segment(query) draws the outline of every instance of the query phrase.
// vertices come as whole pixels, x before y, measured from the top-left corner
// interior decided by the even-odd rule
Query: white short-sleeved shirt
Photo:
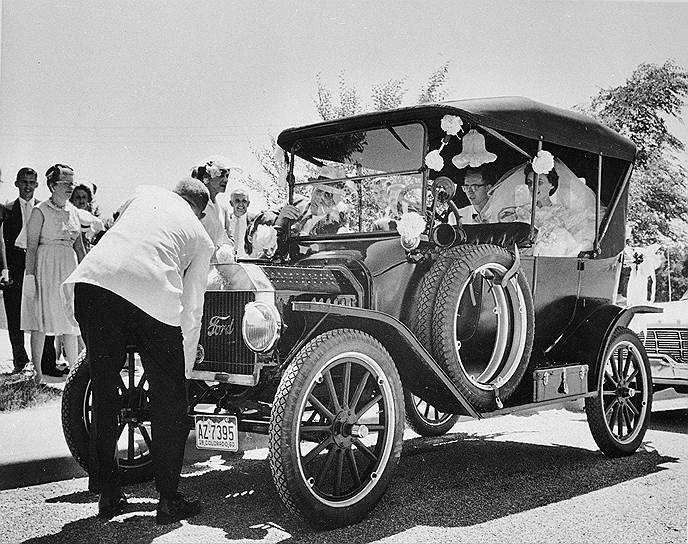
[[[139,186],[132,198],[125,203],[115,224],[91,250],[65,283],[87,283],[99,286],[124,298],[157,320],[172,326],[181,326],[184,339],[185,358],[188,370],[193,365],[197,347],[210,259],[214,249],[211,239],[187,202],[178,195],[168,190],[153,186]]]
[[[483,221],[480,215],[476,210],[473,205],[469,204],[469,205],[458,209],[461,222],[461,224],[478,224],[483,222]],[[448,223],[454,226],[456,223],[454,214],[450,213]]]

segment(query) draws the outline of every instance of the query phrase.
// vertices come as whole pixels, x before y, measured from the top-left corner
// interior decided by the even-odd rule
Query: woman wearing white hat
[[[218,155],[212,155],[192,170],[192,177],[202,181],[209,191],[210,199],[202,217],[201,222],[210,236],[215,246],[215,252],[211,262],[217,263],[234,261],[234,242],[231,230],[231,211],[223,194],[227,187],[230,171],[241,170],[239,165],[226,157]]]

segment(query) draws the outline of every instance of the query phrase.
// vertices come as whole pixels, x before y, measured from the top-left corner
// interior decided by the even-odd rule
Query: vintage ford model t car
[[[652,387],[645,348],[626,326],[635,313],[649,308],[621,308],[613,304],[623,251],[628,184],[635,153],[632,142],[587,117],[520,97],[454,101],[361,115],[282,131],[277,141],[285,161],[290,202],[304,204],[302,219],[280,228],[277,249],[266,247],[258,259],[213,266],[208,283],[197,362],[190,374],[190,410],[199,447],[237,449],[240,430],[269,433],[269,459],[275,485],[286,508],[316,524],[341,525],[358,521],[376,504],[390,482],[400,457],[405,412],[421,435],[445,433],[458,414],[480,418],[584,398],[590,429],[601,450],[609,456],[628,456],[639,447],[650,419]],[[150,476],[150,437],[146,378],[135,362],[135,345],[122,371],[119,463],[129,481]],[[70,373],[63,399],[63,427],[74,458],[86,468],[90,407],[89,370],[82,362]],[[479,166],[491,186],[487,207],[466,214],[466,193],[483,189],[460,185],[466,166]]]

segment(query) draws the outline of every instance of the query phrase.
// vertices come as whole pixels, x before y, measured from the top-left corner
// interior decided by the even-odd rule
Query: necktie
[[[20,202],[22,207],[22,211],[23,227],[24,225],[25,227],[28,222],[33,206],[31,201],[26,201],[20,200]]]

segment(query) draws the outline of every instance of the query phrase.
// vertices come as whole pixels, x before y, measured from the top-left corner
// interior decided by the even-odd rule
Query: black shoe
[[[173,523],[182,519],[193,517],[201,511],[201,504],[199,500],[188,500],[184,498],[183,494],[178,492],[173,499],[165,499],[161,497],[158,504],[156,516],[156,524],[166,524]]]
[[[51,369],[47,371],[43,371],[43,374],[48,376],[55,377],[63,377],[68,375],[69,373],[69,367],[61,369],[57,368]]]
[[[29,361],[28,360],[24,361],[22,360],[16,361],[16,359],[13,363],[13,373],[21,373]]]
[[[105,494],[101,494],[98,503],[98,517],[100,518],[109,519],[123,512],[128,503],[126,495],[120,490],[118,494],[113,495]]]

